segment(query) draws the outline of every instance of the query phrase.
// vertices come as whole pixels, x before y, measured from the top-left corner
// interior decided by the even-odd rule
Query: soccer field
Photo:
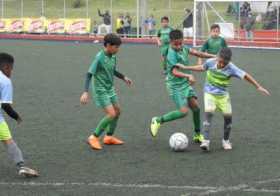
[[[216,114],[212,134],[211,153],[202,153],[198,144],[190,143],[188,151],[180,153],[171,152],[168,145],[169,136],[175,132],[184,132],[190,139],[192,135],[191,113],[187,118],[163,125],[157,138],[152,139],[149,132],[151,117],[175,109],[165,89],[164,79],[159,64],[159,52],[156,46],[127,44],[122,46],[118,62],[118,69],[134,80],[134,86],[129,88],[122,82],[115,79],[122,108],[122,112],[116,134],[126,142],[123,146],[111,147],[105,146],[103,151],[92,151],[85,142],[90,133],[90,129],[94,128],[103,115],[102,111],[91,104],[84,106],[79,105],[79,96],[83,90],[84,76],[93,57],[102,45],[88,43],[0,40],[1,50],[13,54],[16,60],[13,78],[14,86],[15,109],[22,114],[24,122],[18,127],[15,122],[8,120],[15,139],[22,149],[29,164],[40,171],[41,176],[37,179],[28,180],[19,178],[16,174],[13,165],[9,162],[3,146],[0,151],[1,162],[0,177],[0,195],[7,196],[13,195],[42,196],[82,195],[111,196],[151,195],[170,196],[213,195],[221,196],[230,195],[249,196],[280,195],[279,155],[280,151],[279,122],[279,78],[280,68],[278,59],[279,50],[234,49],[234,62],[251,74],[273,93],[271,97],[261,96],[254,88],[243,81],[233,80],[231,90],[233,109],[233,128],[231,138],[234,149],[228,153],[221,149],[221,139],[223,128],[223,122],[221,114]],[[196,74],[198,82],[195,86],[203,110],[202,96],[203,74]]]

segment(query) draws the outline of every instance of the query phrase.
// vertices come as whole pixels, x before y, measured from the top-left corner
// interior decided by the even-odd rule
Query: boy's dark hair
[[[163,16],[162,18],[161,16],[161,22],[164,20],[169,21],[169,18],[167,16]]]
[[[217,24],[212,24],[210,28],[212,30],[217,28],[220,29],[220,26]]]
[[[170,40],[174,40],[183,39],[183,34],[181,30],[177,29],[173,30],[172,30],[169,35],[170,39]]]
[[[11,55],[7,53],[0,53],[0,68],[2,68],[2,66],[7,65],[13,66],[14,61],[14,57]]]
[[[219,57],[223,59],[227,65],[231,60],[232,54],[232,52],[230,48],[222,48],[219,52]]]
[[[104,46],[108,46],[106,45],[108,44],[116,46],[120,46],[122,42],[120,37],[118,35],[111,33],[106,35],[105,34],[104,41]]]

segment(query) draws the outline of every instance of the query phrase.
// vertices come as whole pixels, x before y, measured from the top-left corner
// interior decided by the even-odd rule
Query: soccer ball
[[[176,133],[172,134],[169,140],[169,145],[172,150],[176,152],[181,152],[186,150],[188,146],[188,138],[185,134],[181,133]]]

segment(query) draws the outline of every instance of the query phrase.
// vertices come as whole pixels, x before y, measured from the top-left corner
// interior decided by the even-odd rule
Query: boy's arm
[[[182,69],[187,70],[199,72],[201,72],[205,71],[205,67],[202,65],[187,66],[186,66],[179,64],[178,67]]]
[[[116,70],[114,70],[114,75],[118,78],[122,80],[128,85],[130,85],[128,86],[132,85],[132,80],[124,75],[124,74],[121,73]]]
[[[250,74],[246,73],[244,77],[244,79],[256,87],[257,90],[264,95],[270,95],[270,92],[259,84]]]
[[[215,55],[204,52],[201,52],[197,50],[193,49],[190,49],[190,54],[197,57],[204,58],[214,58],[217,56]]]
[[[178,70],[179,67],[175,66],[172,70],[172,74],[177,77],[183,78],[187,78],[189,81],[191,85],[194,84],[196,80],[195,79],[193,75],[184,73]]]
[[[11,118],[15,120],[19,123],[23,120],[22,119],[19,114],[15,111],[10,103],[3,103],[2,102],[1,107]]]
[[[103,13],[102,15],[100,9],[98,9],[98,15],[101,17],[105,16],[104,15]]]
[[[161,35],[160,30],[158,30],[156,39],[157,41],[158,46],[161,46],[161,42],[160,37]]]

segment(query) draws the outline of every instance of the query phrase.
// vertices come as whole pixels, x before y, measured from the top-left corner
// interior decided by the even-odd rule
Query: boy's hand
[[[270,92],[266,89],[261,86],[257,88],[258,91],[264,95],[269,96],[270,94]]]
[[[131,86],[133,83],[131,79],[127,77],[124,77],[124,79],[125,83],[129,86]]]
[[[196,81],[195,77],[192,75],[191,74],[188,78],[188,80],[191,86],[192,85],[196,82]]]
[[[89,93],[88,92],[84,92],[81,96],[80,99],[80,103],[83,105],[88,104],[90,99]]]
[[[162,44],[160,40],[159,39],[157,43],[159,47],[160,46],[162,45]]]
[[[22,118],[19,116],[17,120],[16,119],[17,123],[17,124],[21,124],[22,122]]]

